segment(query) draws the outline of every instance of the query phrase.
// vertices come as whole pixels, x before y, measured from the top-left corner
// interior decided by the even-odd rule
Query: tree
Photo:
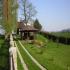
[[[33,3],[31,3],[27,0],[21,0],[22,5],[22,9],[21,7],[24,17],[25,23],[27,24],[29,20],[33,19],[31,18],[34,17],[36,15],[37,11],[36,11],[34,6],[31,4]]]
[[[0,23],[2,23],[2,17],[3,13],[2,8],[2,0],[0,0]]]
[[[39,30],[43,29],[42,28],[42,26],[39,22],[37,18],[34,23],[34,27]]]
[[[2,19],[0,25],[2,25],[5,31],[5,38],[6,40],[11,33],[12,35],[12,31],[15,29],[17,22],[17,18],[16,20],[17,15],[17,11],[18,5],[16,1],[17,0],[4,0],[2,4],[3,4],[2,9],[3,7],[2,11],[3,9]]]

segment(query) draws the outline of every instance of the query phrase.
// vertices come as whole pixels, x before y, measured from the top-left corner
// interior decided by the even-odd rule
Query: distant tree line
[[[46,32],[42,32],[44,31],[40,32],[41,35],[42,33],[42,35],[50,40],[52,40],[52,41],[64,44],[70,45],[70,38],[63,37],[59,36],[59,37]]]

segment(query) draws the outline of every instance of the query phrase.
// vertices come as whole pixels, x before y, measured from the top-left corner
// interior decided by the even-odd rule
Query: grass
[[[38,66],[32,61],[22,48],[18,42],[17,43],[18,47],[23,58],[25,62],[28,67],[29,70],[40,70]]]
[[[4,38],[1,38],[0,36],[0,48],[1,46],[4,42]]]
[[[43,36],[40,35],[37,35],[38,37],[37,38],[38,38],[38,40],[41,40],[46,42],[46,45],[44,47],[41,48],[36,47],[36,45],[32,44],[25,43],[23,41],[21,41],[22,43],[25,47],[32,54],[32,56],[34,56],[40,62],[40,64],[47,68],[48,70],[67,70],[68,67],[70,67],[70,56],[69,53],[70,53],[70,45],[64,45],[64,44],[54,43],[55,42],[49,41],[48,39],[47,42],[46,42],[46,38],[44,38]],[[40,53],[42,51],[42,53]],[[40,37],[40,38],[39,38]]]
[[[24,70],[22,66],[21,62],[18,55],[17,56],[17,66],[18,70]]]
[[[9,51],[8,47],[9,49],[8,41],[7,43],[1,35],[0,40],[0,70],[9,70],[9,54],[8,49]]]
[[[52,32],[51,34],[59,37],[59,36],[63,37],[70,38],[70,32]]]
[[[47,39],[41,35],[39,34],[37,34],[35,38],[37,40],[43,41],[45,44],[47,41]]]

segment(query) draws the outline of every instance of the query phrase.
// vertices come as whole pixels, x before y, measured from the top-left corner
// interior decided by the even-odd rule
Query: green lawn
[[[59,37],[60,36],[68,38],[70,38],[70,32],[52,32],[51,34]]]
[[[18,70],[24,70],[22,66],[21,62],[18,55],[17,56],[17,66]]]
[[[5,39],[1,36],[0,37],[0,70],[9,70],[9,55],[8,48],[9,46],[7,42],[3,40]]]
[[[25,47],[32,55],[33,56],[40,62],[40,64],[47,68],[49,70],[67,70],[68,67],[70,67],[70,53],[69,55],[70,51],[70,45],[66,45],[55,43],[46,39],[46,38],[41,35],[37,35],[38,40],[43,41],[45,41],[43,42],[47,44],[45,46],[40,48],[38,47],[34,44],[30,44],[26,43],[23,41],[21,41],[22,43]],[[69,70],[70,70],[70,69],[69,68]]]
[[[26,53],[22,48],[20,44],[17,42],[18,47],[23,58],[29,70],[40,70],[38,66],[32,61]]]

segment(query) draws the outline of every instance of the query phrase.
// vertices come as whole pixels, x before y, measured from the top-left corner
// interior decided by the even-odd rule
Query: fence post
[[[9,50],[10,56],[10,70],[17,70],[17,52],[16,48],[14,44],[13,37],[14,36],[10,35],[10,46]]]

